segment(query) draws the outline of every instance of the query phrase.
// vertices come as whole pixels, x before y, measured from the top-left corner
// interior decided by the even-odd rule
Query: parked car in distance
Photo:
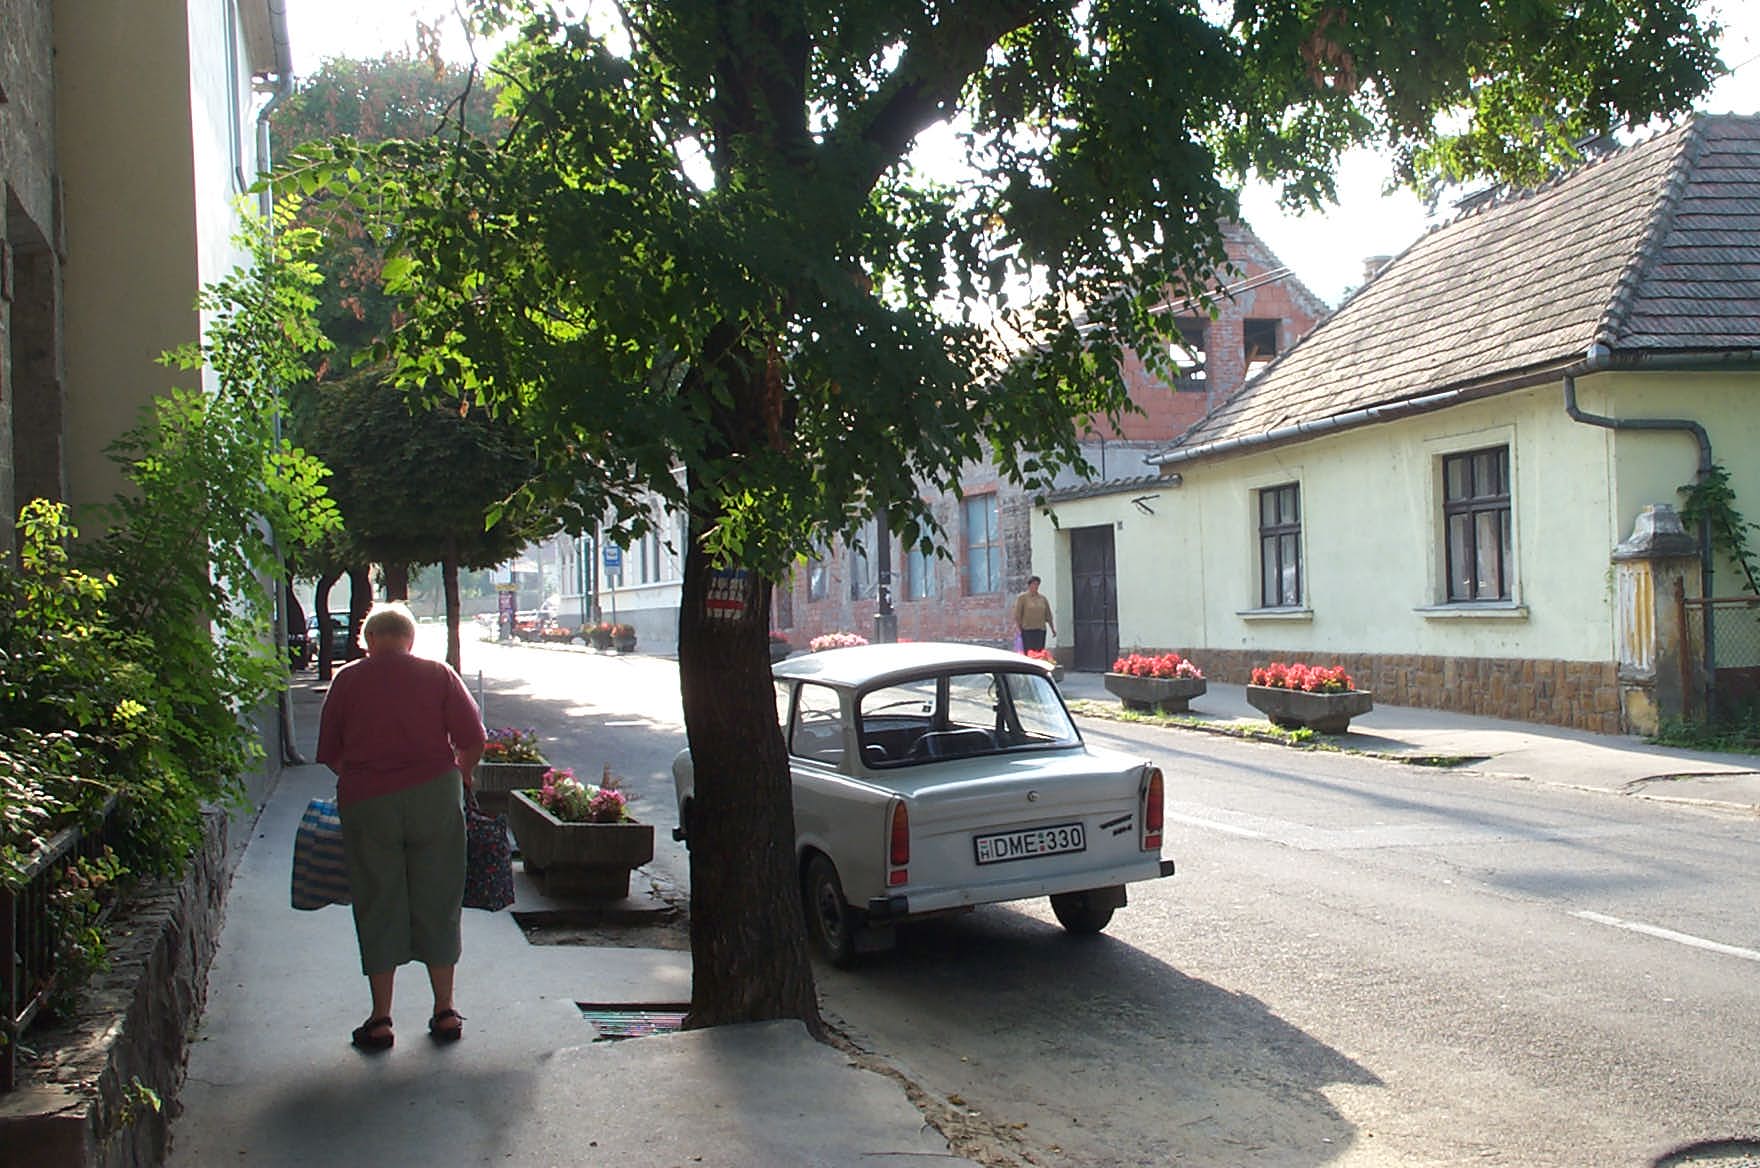
[[[290,664],[293,669],[304,669],[311,665],[314,656],[312,640],[308,633],[308,627],[303,626],[289,626],[287,633],[287,646]]]
[[[1085,745],[1044,663],[1014,653],[966,645],[914,643],[873,645],[794,656],[773,666],[778,715],[789,755],[796,829],[796,854],[811,941],[832,963],[849,964],[858,953],[887,946],[900,921],[1046,895],[1057,918],[1071,933],[1098,933],[1127,901],[1126,884],[1172,875],[1173,861],[1161,859],[1164,775],[1151,763]],[[674,835],[688,842],[693,813],[694,773],[688,749],[673,764],[680,827]]]
[[[332,627],[330,642],[330,657],[333,662],[341,662],[349,658],[350,639],[349,634],[349,613],[331,613]],[[315,659],[320,640],[320,618],[315,614],[308,618],[307,626],[308,640]]]

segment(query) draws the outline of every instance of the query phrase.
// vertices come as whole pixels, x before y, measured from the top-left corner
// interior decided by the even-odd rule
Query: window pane
[[[1071,744],[1076,741],[1076,732],[1051,682],[1042,676],[1034,674],[1009,673],[1003,675],[1012,706],[1015,724],[1005,727],[1005,731],[1018,734],[1026,745]]]
[[[1465,456],[1449,457],[1444,460],[1445,488],[1445,498],[1451,501],[1465,498],[1469,495],[1468,482],[1468,460]]]
[[[1475,552],[1476,598],[1489,599],[1501,596],[1501,558],[1502,541],[1500,529],[1501,512],[1496,511],[1483,511],[1475,514]]]
[[[1284,606],[1293,606],[1300,603],[1299,574],[1299,553],[1297,537],[1293,534],[1280,537],[1279,553],[1282,564],[1282,577],[1278,604]]]
[[[987,730],[995,728],[998,721],[998,692],[996,676],[985,673],[969,675],[956,675],[949,678],[948,703],[946,721],[949,728],[973,727]]]
[[[1514,568],[1512,523],[1510,511],[1506,509],[1499,512],[1500,516],[1502,559],[1501,564],[1502,571],[1500,599],[1513,599]]]
[[[820,685],[804,684],[800,687],[795,724],[790,741],[790,750],[794,755],[834,764],[841,760],[843,743],[838,695],[835,690]]]
[[[1269,537],[1261,540],[1261,590],[1260,603],[1262,607],[1275,607],[1278,603],[1278,571],[1276,541],[1275,537]]]
[[[775,691],[777,717],[779,726],[786,726],[791,692],[793,687],[791,683],[778,680],[773,683]]]
[[[1449,600],[1466,600],[1472,598],[1472,569],[1470,516],[1464,515],[1452,515],[1447,520],[1447,540],[1449,587]]]

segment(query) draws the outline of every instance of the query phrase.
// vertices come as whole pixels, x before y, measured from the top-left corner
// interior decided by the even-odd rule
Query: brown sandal
[[[448,1009],[431,1016],[428,1027],[431,1038],[438,1043],[449,1043],[458,1041],[462,1036],[462,1024],[464,1017],[455,1010]],[[456,1020],[456,1025],[441,1025]]]
[[[392,1020],[390,1016],[380,1016],[371,1018],[353,1030],[351,1041],[356,1048],[370,1052],[380,1052],[390,1049],[394,1045],[395,1037],[392,1031]]]

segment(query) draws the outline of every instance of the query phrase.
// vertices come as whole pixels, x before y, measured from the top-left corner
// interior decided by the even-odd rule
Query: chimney
[[[1390,263],[1393,257],[1388,255],[1373,255],[1365,258],[1363,262],[1364,282],[1371,280],[1384,268]]]

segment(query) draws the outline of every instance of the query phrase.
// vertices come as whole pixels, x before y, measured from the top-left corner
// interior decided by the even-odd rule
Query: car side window
[[[786,729],[789,724],[790,704],[794,683],[778,679],[773,682],[775,694],[778,727]]]
[[[836,766],[842,762],[844,742],[841,711],[838,692],[830,687],[803,682],[799,687],[789,748],[792,755]]]

